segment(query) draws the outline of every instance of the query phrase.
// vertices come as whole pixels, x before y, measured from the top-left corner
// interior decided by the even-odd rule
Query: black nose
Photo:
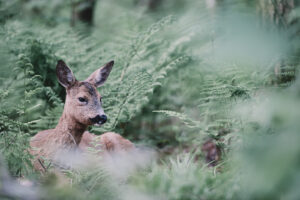
[[[104,124],[107,120],[107,116],[105,115],[101,115],[100,118],[100,120],[99,120],[101,124]]]
[[[94,123],[100,124],[104,124],[107,120],[107,116],[105,115],[97,115],[96,117],[92,118],[89,119]]]

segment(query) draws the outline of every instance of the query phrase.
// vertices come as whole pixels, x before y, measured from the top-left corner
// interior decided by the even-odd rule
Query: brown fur
[[[30,152],[34,157],[33,163],[36,170],[44,172],[46,167],[43,160],[45,158],[55,163],[55,157],[60,155],[63,152],[77,151],[79,145],[82,150],[86,150],[86,146],[92,146],[91,142],[96,136],[92,135],[91,133],[85,132],[88,126],[93,124],[90,119],[98,115],[104,114],[100,100],[100,95],[96,88],[103,84],[107,78],[114,62],[109,62],[103,67],[94,72],[86,81],[80,82],[76,80],[72,72],[63,61],[59,61],[57,67],[57,74],[59,81],[66,89],[66,99],[63,113],[57,126],[53,129],[45,130],[40,132],[33,137],[30,142],[31,147]],[[125,139],[118,134],[109,132],[102,135],[101,138],[100,143],[105,147],[104,150],[126,150],[133,147],[133,144],[129,141]],[[84,98],[87,103],[79,101],[79,98]]]
[[[97,149],[97,144],[100,144],[99,148],[100,147],[102,151],[107,152],[115,152],[126,151],[130,151],[134,149],[134,145],[128,140],[124,138],[118,134],[113,132],[108,132],[103,134],[99,136],[97,136],[86,131],[83,135],[81,141],[78,147],[84,151],[89,147],[95,147],[95,143]]]

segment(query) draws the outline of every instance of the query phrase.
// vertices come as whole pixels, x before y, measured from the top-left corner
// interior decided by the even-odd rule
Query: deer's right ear
[[[86,80],[86,81],[91,83],[97,87],[99,87],[104,84],[104,83],[107,79],[111,71],[114,64],[114,61],[111,61],[107,63],[102,67],[91,74]]]
[[[59,83],[66,88],[67,88],[73,85],[76,81],[75,77],[74,77],[73,73],[69,67],[68,67],[64,61],[60,60],[59,60],[56,67],[56,73]]]

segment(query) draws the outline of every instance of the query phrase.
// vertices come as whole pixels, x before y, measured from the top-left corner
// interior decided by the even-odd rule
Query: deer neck
[[[60,119],[58,124],[55,129],[55,131],[59,136],[62,140],[61,142],[65,144],[71,144],[73,147],[73,145],[78,146],[81,140],[82,136],[84,132],[87,128],[87,125],[82,124],[77,121],[65,112],[65,109]]]

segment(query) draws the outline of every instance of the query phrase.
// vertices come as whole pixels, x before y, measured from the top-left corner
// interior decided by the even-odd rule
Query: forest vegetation
[[[300,122],[300,81],[299,77],[300,45],[300,1],[295,0],[99,0],[0,0],[0,199],[62,199],[108,200],[151,199],[186,200],[246,199],[300,199]],[[51,163],[47,163],[47,173],[41,174],[32,168],[32,156],[28,151],[30,138],[40,131],[55,128],[62,113],[65,99],[65,89],[58,83],[55,71],[57,61],[62,59],[69,64],[78,80],[83,80],[108,61],[114,60],[114,67],[107,81],[99,90],[102,96],[104,109],[109,119],[102,127],[91,126],[89,132],[98,135],[111,131],[118,133],[133,142],[139,151],[135,154],[104,161],[100,157],[87,168],[72,166],[56,174]],[[96,153],[97,149],[89,148],[90,154]]]

